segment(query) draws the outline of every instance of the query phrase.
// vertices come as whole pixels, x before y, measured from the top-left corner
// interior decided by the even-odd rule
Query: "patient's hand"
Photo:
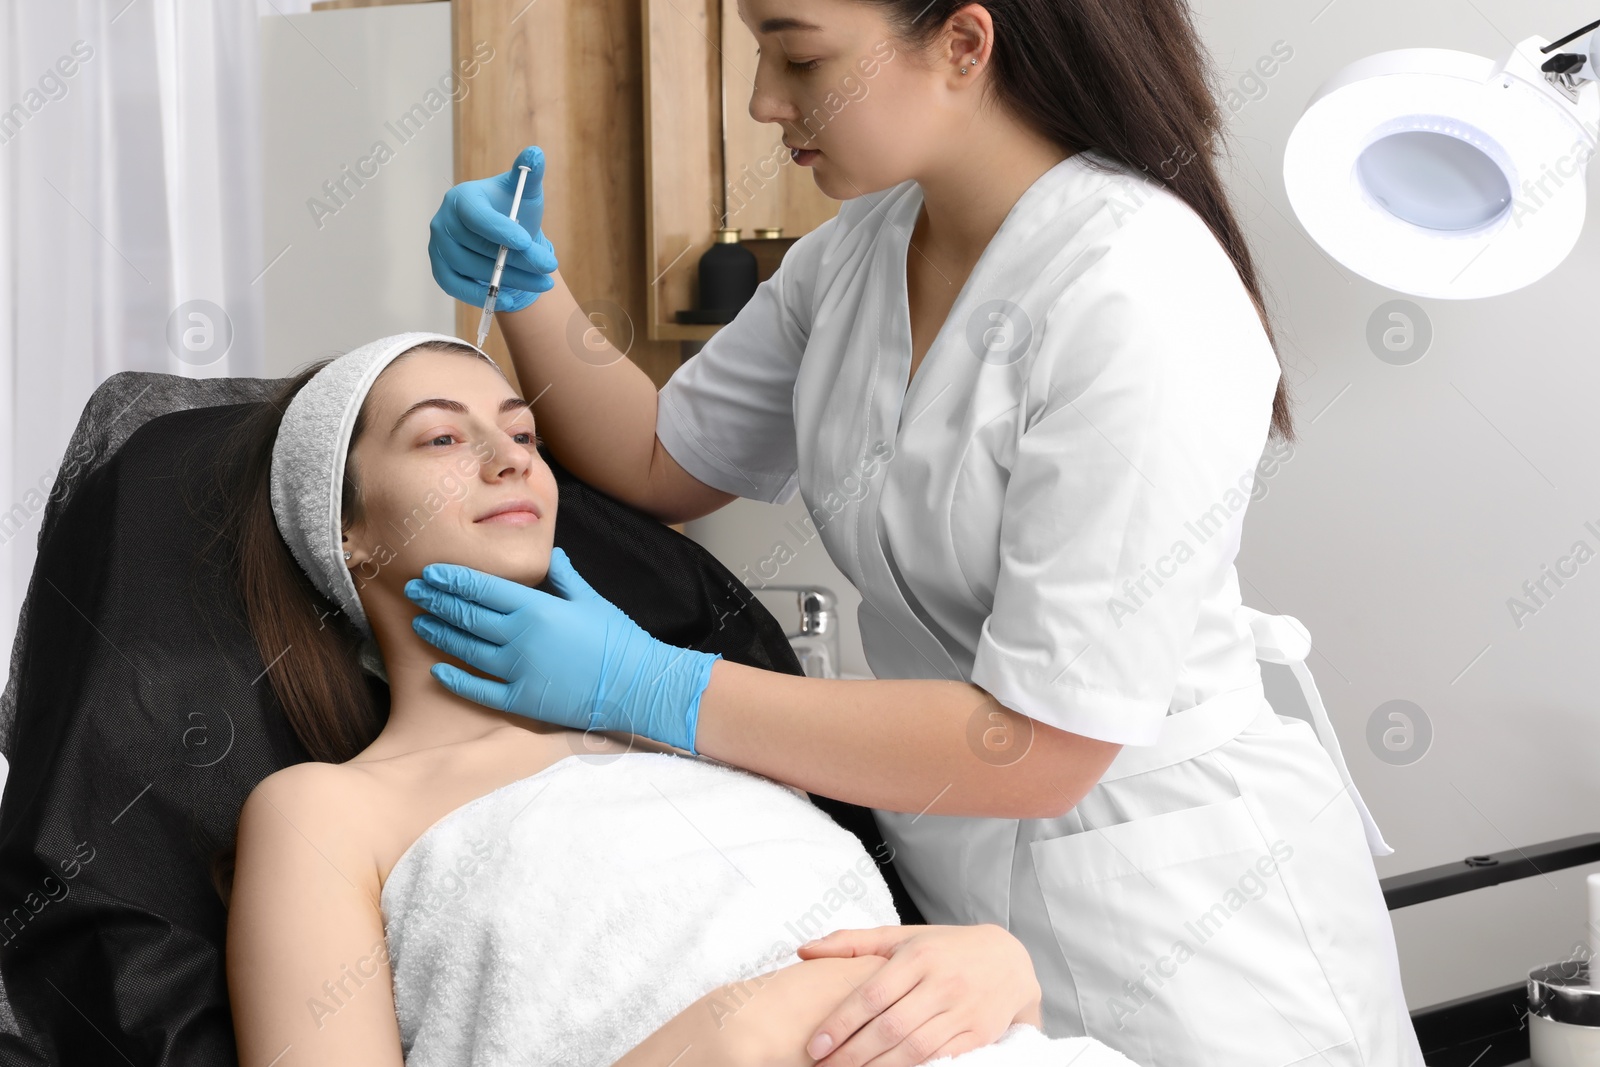
[[[796,951],[803,958],[875,955],[889,960],[845,999],[815,1028],[816,1040],[831,1039],[827,1047],[806,1046],[821,1067],[909,1067],[939,1056],[952,1056],[996,1041],[1015,1021],[1041,1026],[1041,990],[1026,948],[1018,939],[997,924],[976,925],[891,926],[862,930],[840,930]]]

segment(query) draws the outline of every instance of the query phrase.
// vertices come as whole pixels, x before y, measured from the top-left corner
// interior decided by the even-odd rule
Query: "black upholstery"
[[[86,406],[47,507],[0,715],[0,745],[12,765],[0,807],[0,973],[18,1032],[0,1032],[0,1064],[227,1065],[236,1061],[223,965],[225,909],[208,876],[209,856],[231,843],[243,798],[267,774],[308,757],[282,718],[229,577],[207,562],[201,548],[221,518],[222,503],[206,488],[215,477],[222,434],[284,384],[272,379],[193,379],[127,371],[105,381]],[[561,490],[556,539],[591,585],[660,639],[774,671],[801,673],[781,628],[732,574],[696,542],[581,483],[544,452]],[[814,796],[879,859],[905,922],[922,922],[894,871],[869,810]]]

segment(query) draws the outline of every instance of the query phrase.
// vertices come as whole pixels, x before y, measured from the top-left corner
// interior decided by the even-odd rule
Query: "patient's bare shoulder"
[[[239,834],[285,834],[299,837],[329,859],[354,885],[369,892],[376,901],[380,884],[366,817],[376,799],[369,779],[344,765],[308,760],[281,768],[260,781],[247,798],[239,827]]]
[[[355,799],[363,792],[366,779],[344,765],[317,761],[308,761],[285,766],[269,775],[256,785],[246,802],[269,805],[286,813],[314,813],[320,817],[316,821],[325,826],[330,825],[324,816],[332,816],[329,806],[330,802]]]
[[[403,1055],[393,998],[381,992],[391,985],[383,921],[370,849],[352,814],[363,806],[355,777],[339,765],[309,762],[285,767],[259,782],[243,805],[237,839],[237,872],[229,905],[226,948],[227,979],[240,1067],[264,1067],[281,1062],[286,1048],[294,1047],[294,1062],[305,1067],[359,1063],[376,1067],[402,1067]],[[324,983],[354,970],[381,991],[345,998],[325,996]],[[335,1010],[338,1022],[327,1025]]]
[[[251,795],[262,794],[265,802],[299,807],[308,805],[319,810],[330,800],[362,799],[370,792],[369,779],[348,765],[315,761],[305,761],[280,768],[258,783]]]

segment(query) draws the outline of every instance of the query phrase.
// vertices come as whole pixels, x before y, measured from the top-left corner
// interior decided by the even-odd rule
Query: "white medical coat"
[[[782,503],[801,490],[831,557],[862,594],[862,641],[877,677],[968,679],[1017,711],[1064,730],[1130,745],[1152,742],[1165,715],[1259,677],[1233,566],[1252,478],[1265,442],[1279,367],[1246,291],[1204,223],[1174,198],[1130,180],[1114,181],[1073,155],[1026,190],[978,261],[906,393],[911,344],[904,263],[922,197],[915,181],[845,202],[836,217],[799,239],[747,307],[661,390],[657,434],[672,456],[705,483],[749,498]],[[874,467],[882,485],[859,506],[832,513]],[[932,635],[896,625],[909,607]]]
[[[1291,736],[1266,706],[1234,565],[1255,471],[1266,442],[1279,367],[1246,288],[1202,219],[1165,190],[1082,152],[1055,165],[1022,194],[976,264],[907,390],[911,348],[905,260],[923,196],[915,181],[844,202],[835,218],[800,238],[742,311],[661,389],[656,433],[672,457],[702,482],[744,497],[783,504],[800,492],[832,560],[862,594],[859,616],[864,652],[875,677],[969,680],[1015,711],[1070,732],[1138,747],[1161,740],[1170,714],[1229,705],[1233,732],[1283,732],[1302,758],[1309,730]],[[1306,772],[1275,755],[1256,782],[1239,766],[1199,777],[1240,779],[1238,788],[1194,784],[1201,761],[1227,758],[1223,750],[1106,782],[1064,820],[972,819],[875,811],[907,887],[930,922],[999,922],[1028,943],[1045,990],[1046,1028],[1053,1034],[1088,1032],[1145,1064],[1276,1065],[1331,1048],[1353,1057],[1328,1062],[1420,1063],[1399,999],[1393,944],[1354,805],[1341,803],[1316,829],[1337,825],[1333,885],[1294,892],[1343,895],[1367,960],[1336,961],[1291,906],[1254,909],[1258,936],[1302,938],[1279,978],[1315,988],[1270,994],[1287,1026],[1280,1039],[1241,1042],[1238,1021],[1213,1003],[1219,978],[1193,964],[1161,996],[1120,993],[1121,977],[1140,977],[1134,932],[1107,929],[1085,944],[1073,931],[1087,921],[1149,926],[1149,952],[1172,947],[1171,928],[1150,924],[1151,909],[1205,910],[1195,886],[1172,885],[1121,914],[1072,914],[1108,899],[1135,900],[1113,876],[1088,887],[1070,884],[1091,856],[1060,862],[1064,836],[1191,807],[1207,825],[1147,826],[1156,852],[1175,835],[1217,842],[1207,859],[1231,871],[1246,837],[1263,853],[1275,832],[1259,814]],[[1209,966],[1265,984],[1268,962],[1212,948]],[[1375,1010],[1379,1023],[1340,1017]]]

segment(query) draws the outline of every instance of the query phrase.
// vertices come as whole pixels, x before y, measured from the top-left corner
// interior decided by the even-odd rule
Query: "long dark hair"
[[[995,26],[989,75],[1000,103],[1067,151],[1094,150],[1164,185],[1202,218],[1229,256],[1254,303],[1275,353],[1277,346],[1256,268],[1215,163],[1222,119],[1210,86],[1211,64],[1200,42],[1186,0],[982,0]],[[926,50],[953,14],[972,0],[864,0],[882,9],[898,37],[917,50]],[[1283,440],[1295,440],[1287,386],[1281,374],[1273,403],[1272,428]]]
[[[388,716],[387,694],[380,680],[368,678],[360,663],[361,634],[353,622],[316,588],[292,555],[277,528],[270,497],[271,458],[283,417],[291,400],[331,359],[316,362],[294,376],[277,395],[248,413],[231,432],[225,444],[234,461],[216,465],[233,483],[216,487],[228,501],[227,518],[204,550],[235,579],[244,613],[271,686],[292,732],[313,761],[338,763],[349,760],[376,739]],[[357,474],[347,452],[341,495],[341,517],[347,524],[364,518],[364,503]],[[225,902],[230,896],[235,850],[230,846],[211,855],[212,881]],[[428,341],[400,355],[389,366],[422,351],[458,351],[479,358],[470,346]],[[367,404],[363,404],[352,427],[351,451],[367,424]]]

